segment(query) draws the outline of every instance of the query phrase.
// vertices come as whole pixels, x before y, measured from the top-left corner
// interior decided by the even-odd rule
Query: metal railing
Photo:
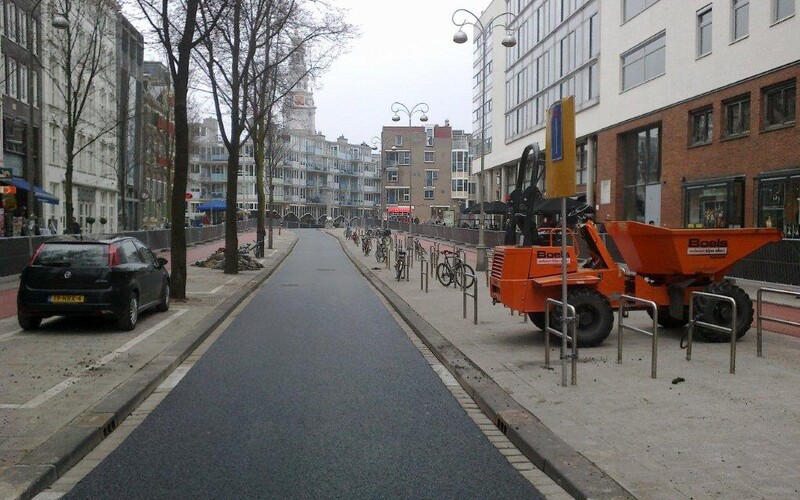
[[[466,272],[463,266],[460,268],[463,303],[463,318],[466,319],[467,315],[467,297],[469,296],[473,298],[473,324],[478,325],[478,296],[477,279],[475,274]],[[471,287],[466,286],[466,277],[472,277],[472,283]],[[466,291],[470,288],[474,289],[471,294]]]
[[[550,334],[556,335],[562,339],[560,352],[560,356],[562,367],[562,386],[566,387],[567,383],[567,360],[571,358],[571,385],[577,385],[577,364],[578,358],[576,326],[576,321],[577,317],[573,306],[568,304],[566,308],[569,315],[565,319],[563,316],[563,302],[551,298],[547,298],[545,306],[545,327],[544,331],[545,343],[545,367],[550,368],[550,347],[549,338]],[[551,309],[556,306],[562,309],[562,321],[566,321],[571,334],[564,336],[562,332],[550,327]],[[568,339],[572,344],[572,353],[566,354]]]
[[[687,352],[686,357],[687,361],[691,360],[692,344],[694,326],[697,325],[714,330],[722,332],[729,332],[731,337],[730,344],[730,373],[735,374],[735,362],[737,337],[736,332],[737,310],[735,299],[724,295],[715,294],[704,292],[696,291],[691,293],[691,298],[689,306],[689,316],[690,320],[688,328]],[[699,296],[707,297],[717,300],[721,300],[729,302],[732,308],[731,323],[730,328],[697,320],[694,315],[694,306],[695,298]]]
[[[618,313],[618,329],[617,336],[618,350],[617,363],[622,364],[623,334],[623,330],[626,329],[647,335],[652,337],[651,360],[651,378],[657,379],[657,357],[658,335],[658,317],[657,304],[652,301],[636,297],[622,294],[620,297]],[[653,322],[652,331],[645,330],[632,326],[624,325],[624,318],[628,316],[625,307],[629,303],[646,304],[652,311],[651,317]]]
[[[757,292],[757,309],[756,314],[757,336],[757,356],[761,358],[763,353],[762,344],[762,320],[765,320],[781,324],[800,327],[800,323],[773,317],[764,317],[762,310],[763,301],[762,298],[763,293],[770,293],[791,296],[795,298],[800,298],[800,291],[795,291],[764,287],[760,287]],[[777,307],[798,308],[788,305],[780,305]]]
[[[431,276],[435,276],[436,269],[439,263],[440,247],[439,243],[434,243],[429,247],[430,263],[430,272]]]

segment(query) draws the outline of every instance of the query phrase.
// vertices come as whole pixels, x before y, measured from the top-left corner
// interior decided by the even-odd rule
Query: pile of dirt
[[[224,248],[220,248],[206,259],[194,263],[193,266],[219,270],[224,270],[225,266],[225,261]],[[244,255],[240,253],[238,259],[238,267],[239,271],[256,270],[263,268],[265,266],[248,255]]]

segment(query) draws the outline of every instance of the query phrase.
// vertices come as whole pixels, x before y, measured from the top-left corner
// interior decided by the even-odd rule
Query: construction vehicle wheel
[[[535,326],[540,330],[544,331],[545,327],[545,312],[532,312],[527,314],[530,319],[534,326]]]
[[[670,314],[670,309],[668,306],[658,307],[658,325],[667,328],[676,328],[683,327],[688,324],[689,320],[688,315],[688,306],[684,306],[684,316],[681,318],[676,318]],[[648,308],[647,313],[652,318],[652,312]]]
[[[594,347],[600,345],[609,335],[614,323],[613,310],[608,300],[596,290],[589,288],[580,287],[571,289],[568,293],[568,304],[572,305],[578,318],[576,326],[578,341],[578,347]],[[560,329],[560,314],[554,314],[555,318],[551,318],[551,323],[555,329]]]
[[[704,292],[732,297],[735,301],[737,308],[736,332],[738,339],[742,338],[751,327],[754,314],[752,301],[747,293],[730,281],[726,280],[718,283],[712,283],[704,288]],[[730,327],[732,309],[728,301],[721,301],[708,297],[700,297],[696,298],[697,314],[697,320],[725,327]],[[712,342],[730,342],[730,333],[722,332],[697,326],[696,330],[705,341]]]

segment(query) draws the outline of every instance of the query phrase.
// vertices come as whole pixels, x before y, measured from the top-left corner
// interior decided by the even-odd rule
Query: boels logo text
[[[550,252],[543,250],[538,250],[536,253],[536,263],[542,265],[561,265],[562,261],[562,252]],[[570,261],[569,256],[567,258],[567,264]]]
[[[711,239],[709,240],[697,238],[690,238],[688,244],[687,255],[727,255],[728,251],[728,241],[721,239]]]

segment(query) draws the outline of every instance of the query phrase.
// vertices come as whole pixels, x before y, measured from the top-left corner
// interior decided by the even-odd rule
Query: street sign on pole
[[[185,194],[185,199],[188,200],[193,198],[193,194],[188,192],[186,193]]]
[[[572,196],[576,195],[576,158],[574,97],[570,96],[554,103],[548,111],[546,138],[546,164],[545,187],[547,198],[556,198]]]

